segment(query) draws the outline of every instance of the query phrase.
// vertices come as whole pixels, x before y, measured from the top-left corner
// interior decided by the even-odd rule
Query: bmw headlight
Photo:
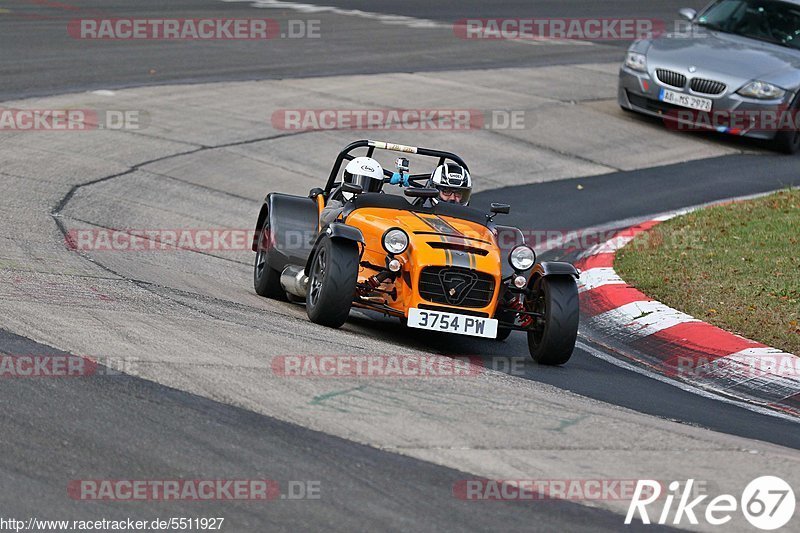
[[[787,93],[784,89],[769,83],[761,81],[752,81],[736,92],[742,96],[759,99],[777,99],[782,98]]]
[[[405,251],[409,244],[409,238],[405,231],[397,228],[393,228],[386,231],[383,236],[382,243],[385,250],[391,254],[399,254]]]
[[[509,262],[514,269],[518,271],[525,271],[529,269],[534,265],[536,258],[535,252],[529,247],[525,245],[521,245],[514,248],[509,255]]]
[[[624,64],[629,68],[636,71],[645,72],[647,71],[647,65],[646,56],[643,54],[635,52],[627,52]]]

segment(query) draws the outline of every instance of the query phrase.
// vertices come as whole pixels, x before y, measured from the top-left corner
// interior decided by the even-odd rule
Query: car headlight
[[[647,65],[646,56],[643,54],[635,52],[627,52],[624,64],[630,69],[642,72],[647,72]]]
[[[520,271],[525,271],[529,269],[534,265],[536,258],[535,252],[529,247],[525,245],[521,245],[514,248],[509,255],[509,262],[514,269]]]
[[[769,83],[761,81],[752,81],[736,92],[742,96],[759,99],[778,99],[783,97],[787,93],[784,89]]]
[[[405,231],[397,228],[393,228],[386,231],[383,236],[382,243],[384,248],[388,253],[395,254],[399,254],[405,251],[409,244],[409,238]]]

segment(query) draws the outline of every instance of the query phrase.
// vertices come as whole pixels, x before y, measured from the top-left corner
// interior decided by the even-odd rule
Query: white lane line
[[[446,29],[453,33],[454,24],[438,21],[407,16],[371,12],[354,9],[346,9],[333,6],[320,5],[280,0],[220,0],[224,2],[249,3],[252,7],[270,9],[288,9],[303,13],[329,13],[366,19],[389,25],[399,25],[416,29]],[[544,38],[534,39],[502,39],[511,42],[530,45],[562,45],[593,46],[594,43],[587,41],[553,39]],[[491,32],[484,32],[488,35]]]
[[[583,292],[607,285],[616,284],[626,284],[615,271],[613,267],[599,267],[582,271],[578,283],[578,288],[579,292]]]
[[[279,0],[221,0],[225,2],[245,2],[256,8],[277,9],[288,9],[304,13],[330,13],[340,15],[357,17],[377,21],[384,24],[397,25],[420,29],[436,29],[451,28],[454,25],[431,20],[405,16],[369,12],[353,9],[345,9],[337,7]]]
[[[663,375],[629,363],[592,347],[578,340],[576,346],[597,358],[616,366],[645,376],[660,382],[670,385],[687,392],[709,399],[734,405],[756,413],[782,419],[796,423],[800,423],[800,419],[794,416],[783,413],[745,401],[736,400],[719,395],[719,393],[730,393],[721,389],[718,393],[708,391],[689,384],[668,378]]]
[[[654,217],[652,220],[660,222],[664,222],[685,214],[687,214],[692,210],[688,209],[683,209],[685,210],[677,211],[673,212]]]
[[[600,314],[590,319],[594,324],[606,324],[611,325],[619,330],[620,334],[632,340],[645,337],[679,324],[690,322],[700,322],[696,318],[671,308],[657,301],[641,301],[627,304]]]

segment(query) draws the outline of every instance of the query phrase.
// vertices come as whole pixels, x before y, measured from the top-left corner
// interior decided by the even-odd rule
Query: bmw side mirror
[[[506,204],[498,203],[492,203],[490,210],[493,215],[502,214],[510,214],[510,205]]]
[[[683,18],[691,22],[695,19],[697,15],[697,10],[690,8],[683,8],[679,10],[679,15]]]
[[[346,182],[342,184],[342,191],[345,192],[355,194],[363,194],[363,189],[360,185]]]

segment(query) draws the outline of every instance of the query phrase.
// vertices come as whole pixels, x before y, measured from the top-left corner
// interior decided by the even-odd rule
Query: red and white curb
[[[657,372],[699,388],[794,415],[800,416],[800,357],[782,351],[725,331],[654,300],[626,283],[614,270],[615,253],[638,235],[679,214],[674,212],[616,232],[612,238],[583,252],[574,265],[581,270],[579,285],[582,320],[592,339]]]

